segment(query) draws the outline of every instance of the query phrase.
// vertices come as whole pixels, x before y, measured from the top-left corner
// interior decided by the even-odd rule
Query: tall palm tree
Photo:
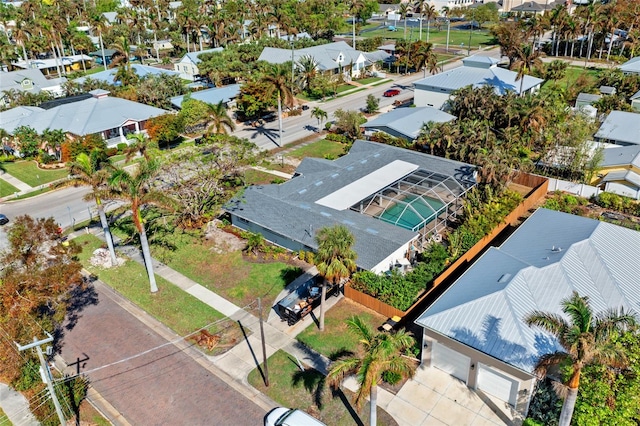
[[[420,15],[419,20],[419,40],[422,40],[422,29],[423,13],[425,9],[429,4],[428,5],[428,0],[416,0],[415,4],[414,5],[414,13],[416,12]]]
[[[535,68],[540,67],[542,64],[539,51],[532,48],[530,44],[524,42],[516,51],[516,61],[513,63],[513,67],[517,72],[515,81],[520,80],[520,86],[519,95],[522,96],[524,79],[528,72]]]
[[[338,284],[344,279],[349,277],[356,269],[356,264],[355,260],[357,256],[356,252],[352,248],[355,240],[352,234],[346,226],[342,225],[334,225],[336,226],[322,228],[317,233],[315,238],[318,245],[316,256],[316,265],[320,275],[324,278],[324,282],[322,286],[321,305],[319,324],[320,331],[324,331],[324,314],[325,308],[326,288],[328,283]]]
[[[438,16],[438,12],[437,11],[433,5],[427,4],[423,11],[424,15],[427,20],[427,30],[426,41],[429,42],[430,30],[430,21]]]
[[[524,318],[525,322],[530,326],[536,326],[553,335],[561,346],[563,350],[541,356],[536,366],[536,372],[543,377],[551,367],[561,365],[570,365],[569,379],[566,384],[568,388],[559,419],[559,426],[570,426],[579,388],[581,371],[585,366],[595,363],[600,363],[610,366],[624,366],[627,362],[627,358],[622,349],[611,344],[610,340],[613,332],[624,330],[636,322],[635,316],[629,313],[625,313],[623,309],[611,309],[598,315],[594,313],[586,296],[580,297],[576,291],[570,296],[561,302],[562,310],[567,317],[569,321],[557,314],[535,311]]]
[[[235,125],[233,121],[227,113],[227,109],[222,101],[217,104],[207,104],[207,125],[208,123],[207,133],[211,132],[219,134],[226,134],[230,131],[235,131]]]
[[[118,265],[111,233],[100,194],[103,192],[107,182],[109,171],[100,160],[104,157],[103,151],[95,149],[90,154],[82,153],[78,154],[75,161],[70,164],[70,174],[72,177],[64,184],[77,186],[81,185],[91,187],[92,191],[85,196],[85,200],[90,199],[95,200],[100,220],[111,258],[112,266]]]
[[[352,47],[356,50],[356,21],[358,17],[359,12],[363,9],[365,5],[364,0],[350,0],[349,9],[352,16]]]
[[[300,81],[300,85],[302,90],[308,90],[311,86],[313,79],[316,77],[318,64],[316,60],[310,55],[305,55],[300,58],[296,64],[296,69],[298,73]]]
[[[399,7],[398,12],[399,13],[401,18],[404,22],[404,33],[403,37],[406,41],[407,24],[406,20],[408,12],[410,11],[410,7],[409,3],[401,3]]]
[[[139,235],[144,260],[150,284],[150,290],[153,294],[158,291],[154,273],[152,259],[146,232],[141,213],[141,208],[146,205],[157,205],[161,207],[172,207],[173,203],[163,192],[154,189],[151,185],[151,181],[158,171],[160,165],[155,159],[141,161],[135,171],[131,173],[124,169],[118,169],[108,179],[109,187],[106,192],[108,198],[119,200],[129,203],[134,225]]]
[[[120,81],[123,86],[128,86],[135,83],[138,79],[136,71],[132,68],[131,64],[130,47],[128,39],[125,37],[119,37],[118,42],[111,44],[111,48],[117,50],[117,55],[114,60],[114,65],[118,65],[118,69],[114,77],[114,82]]]
[[[408,333],[403,330],[393,333],[385,333],[375,332],[357,316],[346,321],[348,329],[357,335],[360,345],[358,353],[354,355],[348,355],[339,359],[333,363],[327,376],[328,380],[334,387],[338,387],[345,377],[355,374],[361,386],[355,396],[355,404],[360,409],[366,398],[370,397],[370,425],[375,426],[377,422],[377,386],[382,380],[382,374],[387,371],[398,374],[403,378],[412,377],[415,371],[415,367],[411,359],[401,356],[406,350],[414,345],[414,338]]]
[[[280,64],[276,64],[271,66],[266,74],[262,78],[263,82],[267,84],[267,96],[270,97],[275,93],[277,96],[278,116],[279,124],[279,145],[283,147],[282,132],[282,101],[284,100],[285,105],[292,106],[294,101],[294,96],[288,84],[289,80],[289,68]]]
[[[139,153],[145,160],[149,161],[152,156],[153,150],[158,148],[156,143],[152,142],[146,133],[139,132],[137,133],[131,133],[127,135],[127,140],[129,141],[129,145],[125,151],[125,161],[128,162],[137,154]]]

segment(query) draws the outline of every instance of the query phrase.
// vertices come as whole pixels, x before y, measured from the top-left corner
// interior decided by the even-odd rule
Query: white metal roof
[[[336,210],[345,210],[355,204],[359,201],[400,179],[410,173],[418,169],[418,165],[399,160],[394,161],[320,199],[314,203],[332,208]]]
[[[440,333],[530,373],[539,356],[560,349],[554,338],[538,329],[528,327],[522,319],[534,310],[556,313],[562,316],[560,302],[576,290],[580,295],[588,296],[595,313],[622,306],[636,312],[640,311],[640,293],[637,288],[640,265],[637,257],[640,250],[640,232],[595,220],[539,208],[499,249],[492,247],[475,263],[419,317],[416,323]]]

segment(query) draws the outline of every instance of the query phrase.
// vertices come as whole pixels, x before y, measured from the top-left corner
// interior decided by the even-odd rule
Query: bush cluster
[[[439,244],[432,244],[421,256],[413,270],[403,275],[394,270],[385,275],[379,275],[370,271],[362,271],[354,274],[352,281],[352,287],[381,301],[400,310],[405,311],[415,302],[418,296],[428,289],[433,280],[446,266],[448,254],[445,248]]]
[[[640,216],[640,203],[637,201],[631,198],[607,192],[603,192],[593,199],[594,203],[602,207],[637,216]]]

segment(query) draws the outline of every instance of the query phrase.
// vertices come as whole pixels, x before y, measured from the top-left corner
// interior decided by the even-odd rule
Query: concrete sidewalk
[[[19,190],[19,192],[32,190],[31,186],[25,183],[6,172],[2,171],[1,173],[0,171],[0,179],[10,184]]]
[[[0,406],[4,412],[8,420],[15,426],[35,426],[40,424],[30,411],[29,403],[23,395],[12,389],[7,384],[0,383]],[[0,424],[5,424],[5,418],[0,417]]]

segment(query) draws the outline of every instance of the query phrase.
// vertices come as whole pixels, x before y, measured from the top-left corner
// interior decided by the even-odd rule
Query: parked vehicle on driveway
[[[396,96],[400,94],[400,90],[398,89],[387,89],[383,94],[384,97],[391,97]]]
[[[291,409],[283,407],[278,407],[269,412],[265,418],[265,426],[324,426],[326,425],[305,412],[297,409]]]

